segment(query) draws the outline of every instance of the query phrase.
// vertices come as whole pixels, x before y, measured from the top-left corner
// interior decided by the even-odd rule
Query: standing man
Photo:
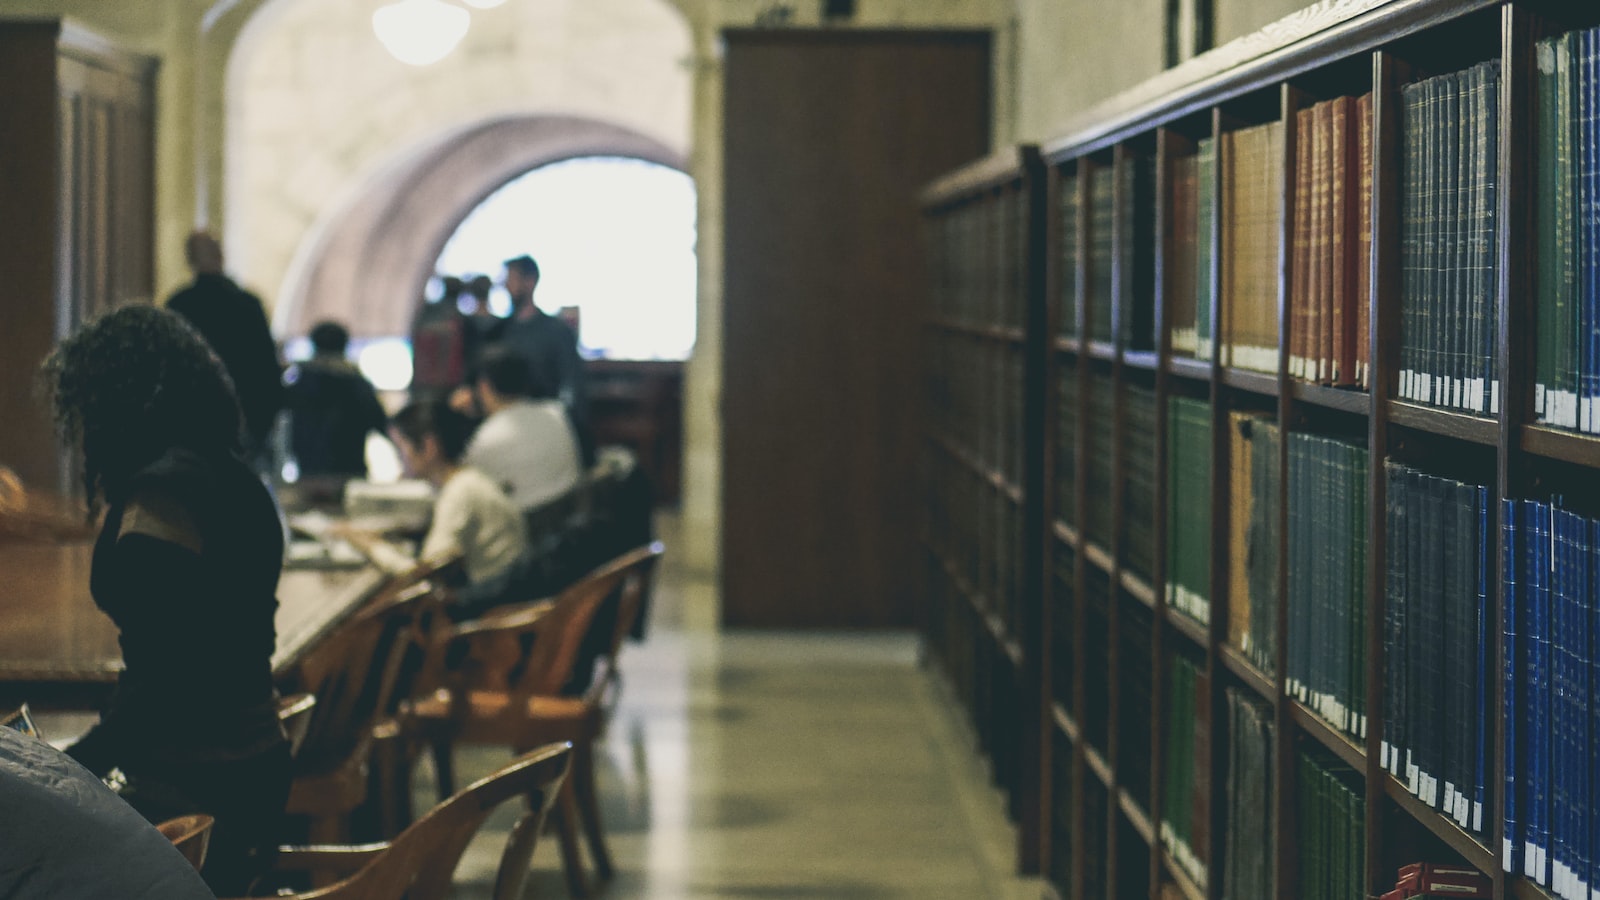
[[[268,438],[283,401],[282,371],[261,300],[223,274],[223,252],[217,240],[205,231],[195,231],[185,242],[186,259],[195,276],[192,283],[169,297],[167,308],[187,320],[200,334],[220,360],[234,384],[245,426],[245,452],[250,461],[257,464],[268,446]]]
[[[592,466],[595,456],[595,447],[587,416],[587,401],[582,361],[577,352],[577,338],[573,329],[560,319],[545,313],[534,303],[533,297],[540,278],[539,266],[531,256],[523,255],[506,261],[504,283],[512,303],[512,312],[501,333],[499,344],[522,357],[528,366],[532,383],[546,386],[566,408],[577,435],[583,466]],[[469,389],[467,403],[472,400]]]
[[[335,321],[322,321],[312,328],[310,335],[314,356],[293,370],[285,393],[290,414],[290,443],[302,478],[365,478],[368,472],[364,453],[369,432],[386,433],[387,416],[371,383],[346,356],[349,339],[348,330]]]

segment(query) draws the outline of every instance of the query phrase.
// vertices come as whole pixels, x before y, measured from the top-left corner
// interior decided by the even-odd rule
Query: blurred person
[[[97,900],[209,900],[213,894],[172,842],[87,769],[40,739],[0,725],[0,809],[6,812],[0,819],[0,896],[13,900],[53,900],[64,897]]]
[[[271,661],[275,646],[276,591],[283,557],[283,535],[273,499],[243,456],[240,409],[231,380],[201,337],[179,315],[143,304],[112,311],[63,341],[43,365],[58,424],[67,445],[81,452],[81,477],[91,520],[104,508],[103,524],[93,550],[89,586],[94,602],[117,626],[124,667],[99,722],[67,751],[98,777],[117,770],[125,781],[121,796],[153,823],[198,811],[217,820],[204,875],[215,892],[241,894],[274,844],[290,783],[290,747],[278,719]]]
[[[468,444],[462,461],[484,473],[501,486],[520,510],[529,512],[569,493],[580,483],[581,471],[577,439],[565,407],[554,397],[549,385],[535,382],[522,358],[506,347],[494,347],[485,352],[476,383],[479,404],[487,416]]]
[[[441,297],[436,301],[422,303],[414,320],[411,333],[413,368],[411,391],[413,400],[448,394],[467,378],[465,317],[458,306],[467,285],[457,276],[443,276]]]
[[[185,243],[186,260],[194,274],[194,282],[170,296],[165,307],[187,320],[216,354],[231,380],[243,415],[246,457],[257,463],[269,445],[269,437],[282,403],[282,369],[261,300],[225,275],[222,249],[216,238],[203,231],[194,231]]]
[[[511,299],[512,312],[495,341],[496,345],[508,348],[521,357],[529,368],[531,381],[548,386],[567,409],[579,442],[580,458],[585,467],[593,464],[595,448],[588,422],[587,397],[582,361],[577,350],[577,336],[573,329],[559,318],[543,312],[534,302],[533,297],[540,279],[540,268],[531,256],[523,255],[505,261],[504,285]],[[476,400],[469,384],[455,392],[451,400],[457,409],[470,409]]]
[[[450,408],[447,401],[442,398],[411,403],[392,418],[390,432],[408,474],[428,481],[438,490],[431,523],[418,555],[427,560],[460,551],[468,583],[486,582],[504,574],[526,550],[527,540],[522,515],[501,488],[483,473],[462,463],[462,457],[475,424],[470,418]]]
[[[386,433],[387,417],[372,385],[346,356],[350,333],[337,322],[323,321],[314,326],[309,333],[314,355],[291,371],[286,393],[290,419],[291,448],[302,478],[364,478],[367,473],[365,446],[369,432]]]

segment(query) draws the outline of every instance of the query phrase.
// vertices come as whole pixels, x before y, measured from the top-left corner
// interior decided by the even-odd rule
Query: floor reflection
[[[598,892],[604,898],[837,898],[841,900],[1038,898],[1039,882],[1013,878],[1014,839],[970,736],[941,684],[916,662],[917,644],[909,634],[716,633],[683,624],[715,620],[713,586],[678,569],[671,558],[673,520],[661,523],[669,549],[659,579],[649,639],[625,648],[621,702],[599,758],[603,816],[618,875]],[[511,815],[502,811],[475,841],[457,872],[457,898],[488,898]],[[566,897],[552,835],[540,846],[527,892],[530,897]],[[503,748],[460,748],[457,775],[463,783],[492,770],[507,758]],[[433,793],[425,765],[416,784],[419,802]]]

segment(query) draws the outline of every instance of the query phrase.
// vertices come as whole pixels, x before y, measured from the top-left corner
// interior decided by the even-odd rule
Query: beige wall
[[[450,55],[431,66],[415,67],[395,61],[373,37],[371,13],[390,0],[278,0],[243,32],[229,71],[225,216],[231,267],[246,281],[281,299],[295,274],[294,259],[305,255],[319,228],[378,173],[425,152],[441,140],[492,119],[543,114],[599,119],[647,136],[681,154],[688,152],[691,119],[690,34],[684,18],[664,0],[544,0],[506,3],[492,10],[474,10],[468,34]],[[412,296],[395,297],[395,303],[410,304]]]
[[[271,294],[292,274],[293,261],[320,221],[385,163],[475,120],[512,108],[581,113],[633,127],[687,153],[700,193],[700,274],[699,343],[686,381],[685,559],[697,569],[716,568],[720,476],[721,176],[722,89],[718,32],[724,26],[752,26],[758,13],[777,4],[794,8],[793,26],[817,26],[818,0],[510,0],[498,10],[474,13],[474,29],[452,59],[428,70],[404,70],[381,55],[365,22],[377,0],[129,0],[0,0],[0,15],[66,13],[103,34],[163,58],[159,87],[158,286],[163,293],[184,280],[180,239],[197,218],[224,222],[246,279]],[[995,141],[1046,141],[1082,112],[1160,71],[1162,0],[859,0],[854,27],[977,27],[995,30]],[[1217,36],[1220,43],[1305,5],[1297,0],[1217,0]],[[223,14],[203,39],[199,23],[214,3]],[[232,72],[228,62],[237,38],[242,51]],[[224,99],[223,84],[239,88],[235,97]]]

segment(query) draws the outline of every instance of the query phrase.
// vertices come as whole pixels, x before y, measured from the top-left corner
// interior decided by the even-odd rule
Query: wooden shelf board
[[[1024,662],[1024,656],[1020,643],[1010,634],[1003,621],[990,607],[986,597],[972,587],[961,574],[951,560],[934,551],[943,564],[946,575],[956,587],[958,592],[967,602],[981,621],[998,647],[1011,659],[1012,663],[1020,668]]]
[[[1052,529],[1056,538],[1063,543],[1072,547],[1076,547],[1079,541],[1079,537],[1077,531],[1071,526],[1059,520],[1055,520],[1052,524]]]
[[[1123,362],[1125,366],[1151,371],[1156,371],[1159,366],[1159,356],[1155,351],[1143,350],[1124,350]]]
[[[1147,607],[1154,609],[1157,602],[1156,590],[1147,582],[1123,568],[1118,575],[1123,590]]]
[[[1434,408],[1397,400],[1390,404],[1389,421],[1394,424],[1490,446],[1498,446],[1498,424],[1496,420],[1482,418],[1462,412]]]
[[[1506,883],[1506,895],[1513,900],[1555,900],[1555,896],[1531,880],[1521,876],[1507,876]]]
[[[1117,799],[1119,807],[1134,829],[1145,842],[1152,847],[1156,846],[1157,838],[1155,830],[1148,815],[1125,788],[1119,788]]]
[[[1082,544],[1082,551],[1084,558],[1097,567],[1110,574],[1113,567],[1112,557],[1106,550],[1091,540],[1085,540]]]
[[[1276,683],[1262,672],[1241,652],[1228,644],[1221,644],[1219,648],[1219,654],[1226,668],[1269,703],[1274,701],[1277,691]]]
[[[1052,717],[1058,729],[1076,744],[1080,739],[1080,732],[1078,726],[1067,711],[1058,703],[1051,703]]]
[[[1161,852],[1163,867],[1168,876],[1188,900],[1206,900],[1206,894],[1200,887],[1195,884],[1187,872],[1178,864],[1169,851],[1163,848]]]
[[[1080,339],[1074,337],[1057,335],[1051,342],[1052,347],[1059,352],[1077,354],[1082,352]]]
[[[1089,768],[1108,790],[1113,786],[1113,776],[1111,768],[1099,751],[1085,740],[1082,744],[1085,760]]]
[[[1109,342],[1092,340],[1088,342],[1088,355],[1094,358],[1109,361],[1116,359],[1117,351],[1115,345]]]
[[[1211,377],[1212,363],[1208,360],[1200,360],[1184,357],[1170,357],[1167,368],[1170,374],[1195,380],[1209,381]]]
[[[1369,415],[1371,404],[1371,395],[1365,391],[1333,388],[1293,380],[1290,384],[1290,397],[1296,401],[1307,404],[1359,415]]]
[[[1522,429],[1521,442],[1522,449],[1529,453],[1546,458],[1564,461],[1600,469],[1600,437],[1531,424]]]
[[[1385,794],[1411,817],[1447,844],[1470,864],[1492,877],[1500,863],[1499,855],[1491,851],[1453,821],[1431,808],[1414,796],[1397,780],[1387,772],[1383,777]]]
[[[1007,147],[988,156],[941,176],[922,190],[918,197],[919,204],[927,208],[935,208],[964,200],[999,187],[1016,184],[1024,180],[1026,161],[1019,147]]]
[[[1002,473],[982,464],[961,447],[944,435],[930,434],[929,438],[954,460],[974,474],[983,479],[995,490],[1019,505],[1023,502],[1023,493],[1020,486],[1014,484]]]
[[[1292,720],[1300,727],[1302,731],[1335,754],[1360,776],[1364,777],[1365,769],[1365,760],[1364,751],[1347,736],[1319,717],[1308,707],[1296,700],[1291,700],[1289,706]]]
[[[1222,382],[1232,388],[1264,396],[1278,397],[1279,385],[1275,376],[1253,371],[1226,367],[1222,372]]]
[[[1167,620],[1175,631],[1187,638],[1201,650],[1205,650],[1209,642],[1206,626],[1171,606],[1166,606]]]
[[[1042,880],[1042,896],[1043,900],[1064,900],[1064,896],[1058,890],[1048,879]]]
[[[1024,333],[1022,329],[1013,327],[981,324],[945,316],[932,316],[927,323],[935,329],[967,335],[997,342],[1022,344],[1024,340]]]

